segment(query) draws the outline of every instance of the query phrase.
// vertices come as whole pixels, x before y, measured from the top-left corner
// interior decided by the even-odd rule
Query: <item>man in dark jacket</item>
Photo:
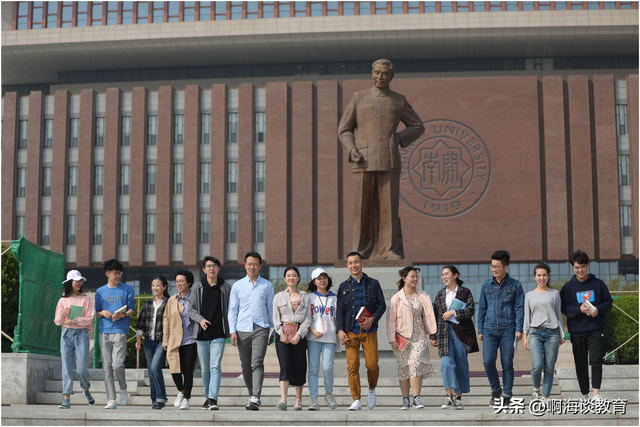
[[[361,392],[359,370],[360,362],[359,357],[360,343],[362,343],[366,366],[369,386],[367,405],[369,409],[374,409],[376,402],[375,388],[379,377],[377,332],[378,324],[386,309],[385,299],[379,282],[363,273],[363,261],[361,255],[357,252],[352,252],[347,255],[347,268],[351,271],[351,276],[341,284],[338,291],[337,312],[337,329],[340,341],[346,348],[346,356],[348,367],[348,376],[353,402],[348,410],[361,410]],[[372,315],[359,324],[357,317],[359,313],[364,308]]]
[[[560,293],[561,299],[561,311],[567,318],[567,326],[570,334],[577,378],[582,395],[581,401],[587,401],[589,397],[589,374],[588,365],[590,360],[592,371],[593,398],[598,399],[602,378],[602,366],[604,355],[604,342],[605,314],[612,308],[613,302],[607,286],[604,282],[588,272],[589,257],[585,252],[578,250],[571,254],[569,261],[572,265],[575,274],[563,287]]]
[[[221,364],[223,356],[226,338],[230,336],[227,316],[231,286],[218,276],[220,269],[220,261],[213,256],[207,256],[202,260],[203,270],[206,276],[204,283],[200,282],[196,283],[192,286],[189,304],[189,316],[194,322],[194,335],[197,345],[206,399],[202,409],[215,410],[219,409],[217,402],[221,379]]]

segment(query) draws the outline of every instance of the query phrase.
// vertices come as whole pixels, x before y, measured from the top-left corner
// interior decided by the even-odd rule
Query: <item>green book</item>
[[[70,319],[79,318],[77,317],[82,317],[83,311],[83,306],[71,305],[70,304],[70,309],[71,309],[70,313],[67,318]]]

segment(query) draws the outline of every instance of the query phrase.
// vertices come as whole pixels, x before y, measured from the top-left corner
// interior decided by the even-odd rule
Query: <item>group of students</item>
[[[351,275],[332,293],[332,280],[323,268],[314,269],[307,291],[297,289],[301,278],[296,266],[288,266],[283,274],[287,288],[275,295],[272,283],[259,275],[263,260],[258,252],[248,252],[243,260],[247,275],[232,287],[219,275],[221,261],[211,256],[204,257],[203,269],[206,279],[195,284],[192,272],[180,268],[175,274],[176,294],[169,297],[167,278],[159,276],[152,279],[153,299],[146,302],[138,317],[136,348],[144,351],[148,367],[153,409],[161,409],[168,403],[162,369],[166,360],[178,392],[173,406],[189,410],[195,367],[199,358],[206,397],[202,409],[217,410],[221,376],[221,364],[227,337],[238,348],[244,381],[249,394],[246,410],[260,410],[266,348],[274,341],[280,368],[280,410],[287,410],[288,387],[294,386],[296,395],[294,410],[302,410],[302,391],[308,374],[310,401],[309,410],[318,410],[318,378],[321,358],[326,402],[332,410],[338,407],[333,391],[335,353],[345,347],[349,384],[353,401],[348,410],[361,411],[360,348],[362,344],[368,379],[367,408],[376,407],[376,388],[379,375],[377,329],[387,308],[380,283],[363,272],[364,261],[357,251],[347,255],[347,267]],[[441,408],[463,409],[462,394],[470,392],[468,354],[479,351],[477,337],[483,342],[483,362],[492,391],[490,406],[509,403],[512,396],[514,343],[524,338],[524,346],[532,354],[533,399],[547,399],[550,394],[559,345],[565,341],[562,314],[566,315],[582,399],[589,399],[589,356],[594,396],[597,400],[602,378],[604,315],[613,305],[606,284],[588,272],[589,256],[578,250],[569,257],[575,273],[559,292],[549,287],[550,267],[542,262],[533,268],[537,287],[525,296],[521,284],[507,273],[510,256],[506,251],[495,251],[491,258],[492,278],[483,282],[478,309],[478,337],[473,322],[475,303],[470,290],[464,286],[456,266],[444,266],[441,277],[445,286],[432,301],[427,293],[417,288],[420,270],[412,265],[399,271],[398,292],[391,298],[386,319],[387,336],[397,362],[399,383],[403,400],[401,409],[424,408],[420,398],[422,379],[438,372],[430,361],[429,346],[437,347],[446,399]],[[114,372],[120,387],[120,406],[129,404],[124,365],[129,324],[134,304],[134,288],[120,281],[123,265],[113,258],[103,264],[108,283],[96,291],[94,305],[81,289],[85,279],[76,269],[68,272],[55,316],[55,323],[62,326],[61,345],[64,401],[59,408],[70,409],[74,354],[80,385],[89,405],[93,405],[87,366],[89,351],[88,330],[95,316],[99,318],[99,332],[108,410],[117,408]],[[504,390],[500,385],[496,362],[500,348]],[[540,392],[542,371],[545,379]]]

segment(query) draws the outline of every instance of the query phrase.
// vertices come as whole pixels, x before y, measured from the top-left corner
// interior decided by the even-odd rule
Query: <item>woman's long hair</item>
[[[403,269],[398,271],[399,277],[400,275],[400,279],[397,283],[398,289],[402,290],[404,286],[404,281],[408,275],[411,271],[415,271],[419,276],[421,270],[417,267],[412,266],[408,266]]]
[[[73,286],[73,280],[69,280],[63,283],[63,297],[70,297],[74,291]],[[80,294],[84,294],[82,287],[79,289]],[[84,281],[82,281],[82,282],[84,286]]]
[[[153,282],[153,281],[157,280],[161,281],[163,286],[164,286],[163,294],[163,298],[164,297],[168,299],[170,296],[168,292],[168,285],[169,287],[168,280],[163,276],[156,276],[152,278],[152,284]]]
[[[308,292],[313,292],[317,291],[317,286],[314,282],[318,278],[311,280],[308,285]],[[317,277],[319,277],[324,274],[327,278],[328,279],[328,283],[326,289],[328,291],[329,291],[332,285],[332,279],[328,274],[324,273]]]
[[[458,270],[455,266],[451,265],[447,265],[443,267],[443,271],[445,269],[449,269],[453,275],[457,275],[456,280],[457,285],[461,286],[465,282],[460,279],[460,274]]]

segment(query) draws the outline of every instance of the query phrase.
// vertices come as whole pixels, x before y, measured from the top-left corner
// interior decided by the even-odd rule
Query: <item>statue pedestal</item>
[[[391,351],[392,349],[387,336],[387,327],[386,327],[388,308],[391,297],[398,292],[397,282],[400,278],[398,271],[407,266],[412,264],[412,260],[364,260],[364,265],[363,272],[370,277],[378,280],[382,288],[387,306],[387,310],[379,323],[378,330],[378,347],[379,351]],[[332,291],[337,294],[339,285],[349,277],[350,273],[346,266],[346,262],[342,261],[336,261],[336,265],[342,262],[342,267],[338,268],[336,267],[327,269],[327,274],[331,277],[333,282]],[[423,288],[422,276],[420,276],[418,286],[419,290]],[[388,263],[397,265],[378,266],[378,263]],[[372,263],[377,266],[371,266]]]

